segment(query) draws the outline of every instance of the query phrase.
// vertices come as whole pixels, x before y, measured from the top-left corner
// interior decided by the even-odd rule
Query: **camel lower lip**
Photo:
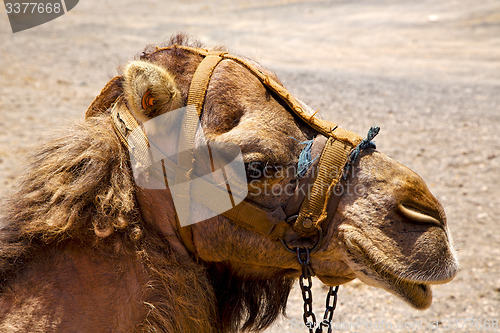
[[[392,292],[406,300],[410,304],[419,309],[423,309],[427,308],[431,305],[432,301],[432,294],[430,286],[425,284],[406,281],[397,280],[395,281],[391,281],[392,288],[393,288]]]
[[[360,260],[365,261],[364,267],[370,267],[372,272],[378,277],[374,278],[367,275],[368,280],[361,276],[359,278],[366,283],[383,289],[401,298],[413,306],[418,309],[426,309],[432,304],[432,292],[430,286],[421,282],[409,280],[410,279],[402,279],[386,269],[381,268],[379,264],[372,262],[368,256],[363,255],[362,257],[353,258],[355,264]],[[354,241],[350,243],[359,249],[355,252],[361,251],[361,253],[365,252],[362,247],[358,242]],[[378,281],[373,284],[373,280]]]

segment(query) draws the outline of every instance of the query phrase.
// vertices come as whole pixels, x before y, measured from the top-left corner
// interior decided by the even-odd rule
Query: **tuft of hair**
[[[123,249],[123,241],[131,241],[141,237],[138,225],[138,210],[135,200],[135,186],[128,163],[128,155],[113,130],[109,116],[101,116],[94,118],[89,118],[84,122],[69,129],[60,137],[45,144],[39,148],[22,180],[19,190],[7,200],[1,220],[0,241],[0,284],[18,266],[22,266],[23,258],[33,251],[30,247],[40,246],[54,242],[58,243],[67,239],[75,239],[93,246],[104,244],[104,238],[112,238],[115,246],[113,251]],[[105,239],[108,248],[110,239]]]
[[[179,45],[192,47],[197,48],[204,48],[204,44],[197,40],[193,40],[191,37],[184,33],[179,33],[172,36],[167,43],[150,45],[147,45],[140,56],[140,60],[149,59],[152,54],[157,52],[158,49],[175,45]],[[172,51],[178,56],[183,54],[179,50],[173,49]]]
[[[92,225],[97,236],[102,237],[109,236],[114,230],[126,228],[136,212],[136,206],[134,193],[135,187],[128,165],[128,155],[112,129],[109,117],[89,118],[83,123],[72,128],[62,136],[47,143],[39,149],[22,182],[20,190],[13,196],[8,205],[9,220],[21,224],[21,233],[32,237],[37,235],[47,240],[57,237],[71,236],[85,239],[88,235],[88,226]]]
[[[241,276],[235,273],[228,264],[222,263],[212,265],[208,270],[210,278],[211,276],[219,311],[219,319],[221,323],[220,332],[259,331],[266,329],[275,321],[280,314],[286,315],[286,306],[289,295],[294,282],[293,278],[285,276],[284,273],[278,273],[271,280],[269,277],[261,278],[253,276]]]
[[[142,249],[138,251],[138,255],[149,274],[150,280],[144,290],[145,301],[143,302],[147,315],[142,324],[137,327],[136,331],[143,332],[179,332],[222,333],[220,320],[217,319],[217,307],[212,284],[204,267],[188,257],[176,252],[163,237],[152,229],[144,229],[144,240],[141,244]]]

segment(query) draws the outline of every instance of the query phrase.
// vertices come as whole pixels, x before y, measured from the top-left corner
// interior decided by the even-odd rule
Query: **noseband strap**
[[[347,161],[350,151],[355,147],[348,142],[342,141],[330,136],[323,149],[316,172],[316,178],[312,186],[311,192],[304,200],[301,206],[297,219],[293,225],[293,227],[299,234],[310,235],[312,231],[315,232],[317,228],[321,228],[322,223],[327,219],[328,215],[327,208],[330,201],[331,197],[336,195],[340,198],[334,190],[339,181],[342,174],[343,168]]]

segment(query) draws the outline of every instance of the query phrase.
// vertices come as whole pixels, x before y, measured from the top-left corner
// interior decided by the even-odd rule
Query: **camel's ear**
[[[101,92],[93,101],[86,111],[85,118],[97,116],[106,112],[110,107],[123,92],[122,84],[123,84],[123,76],[117,76],[112,78],[101,91]]]
[[[182,100],[181,95],[171,74],[164,69],[151,63],[143,61],[134,61],[125,68],[124,75],[125,76],[124,89],[130,111],[135,115],[137,119],[143,122],[158,115],[172,110],[181,107]]]

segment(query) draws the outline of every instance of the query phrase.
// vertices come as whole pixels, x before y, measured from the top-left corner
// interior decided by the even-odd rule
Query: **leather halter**
[[[207,89],[214,70],[222,60],[231,60],[245,68],[257,78],[268,89],[276,94],[289,108],[293,113],[319,134],[314,141],[313,148],[322,152],[317,162],[298,183],[298,187],[303,186],[305,182],[312,182],[311,192],[305,195],[300,191],[291,197],[287,206],[269,209],[246,199],[222,215],[240,226],[276,240],[283,238],[286,232],[292,228],[300,237],[310,237],[323,230],[325,221],[331,220],[342,195],[334,190],[341,179],[343,168],[352,150],[362,141],[362,137],[352,132],[339,128],[336,124],[311,115],[304,109],[304,105],[293,97],[286,89],[247,60],[224,52],[175,45],[165,48],[158,48],[155,52],[171,49],[180,49],[204,57],[195,72],[190,85],[187,107],[194,107],[196,111],[195,115],[201,116]],[[122,101],[119,98],[112,108],[111,113],[115,130],[122,141],[128,148],[131,135],[139,149],[146,149],[149,144],[146,135],[140,130],[140,126]],[[177,219],[177,229],[180,237],[188,250],[196,256],[196,249],[192,239],[191,226],[181,227]],[[193,140],[198,120],[193,117],[187,117],[187,113],[183,120],[181,135],[184,135],[186,140]]]

